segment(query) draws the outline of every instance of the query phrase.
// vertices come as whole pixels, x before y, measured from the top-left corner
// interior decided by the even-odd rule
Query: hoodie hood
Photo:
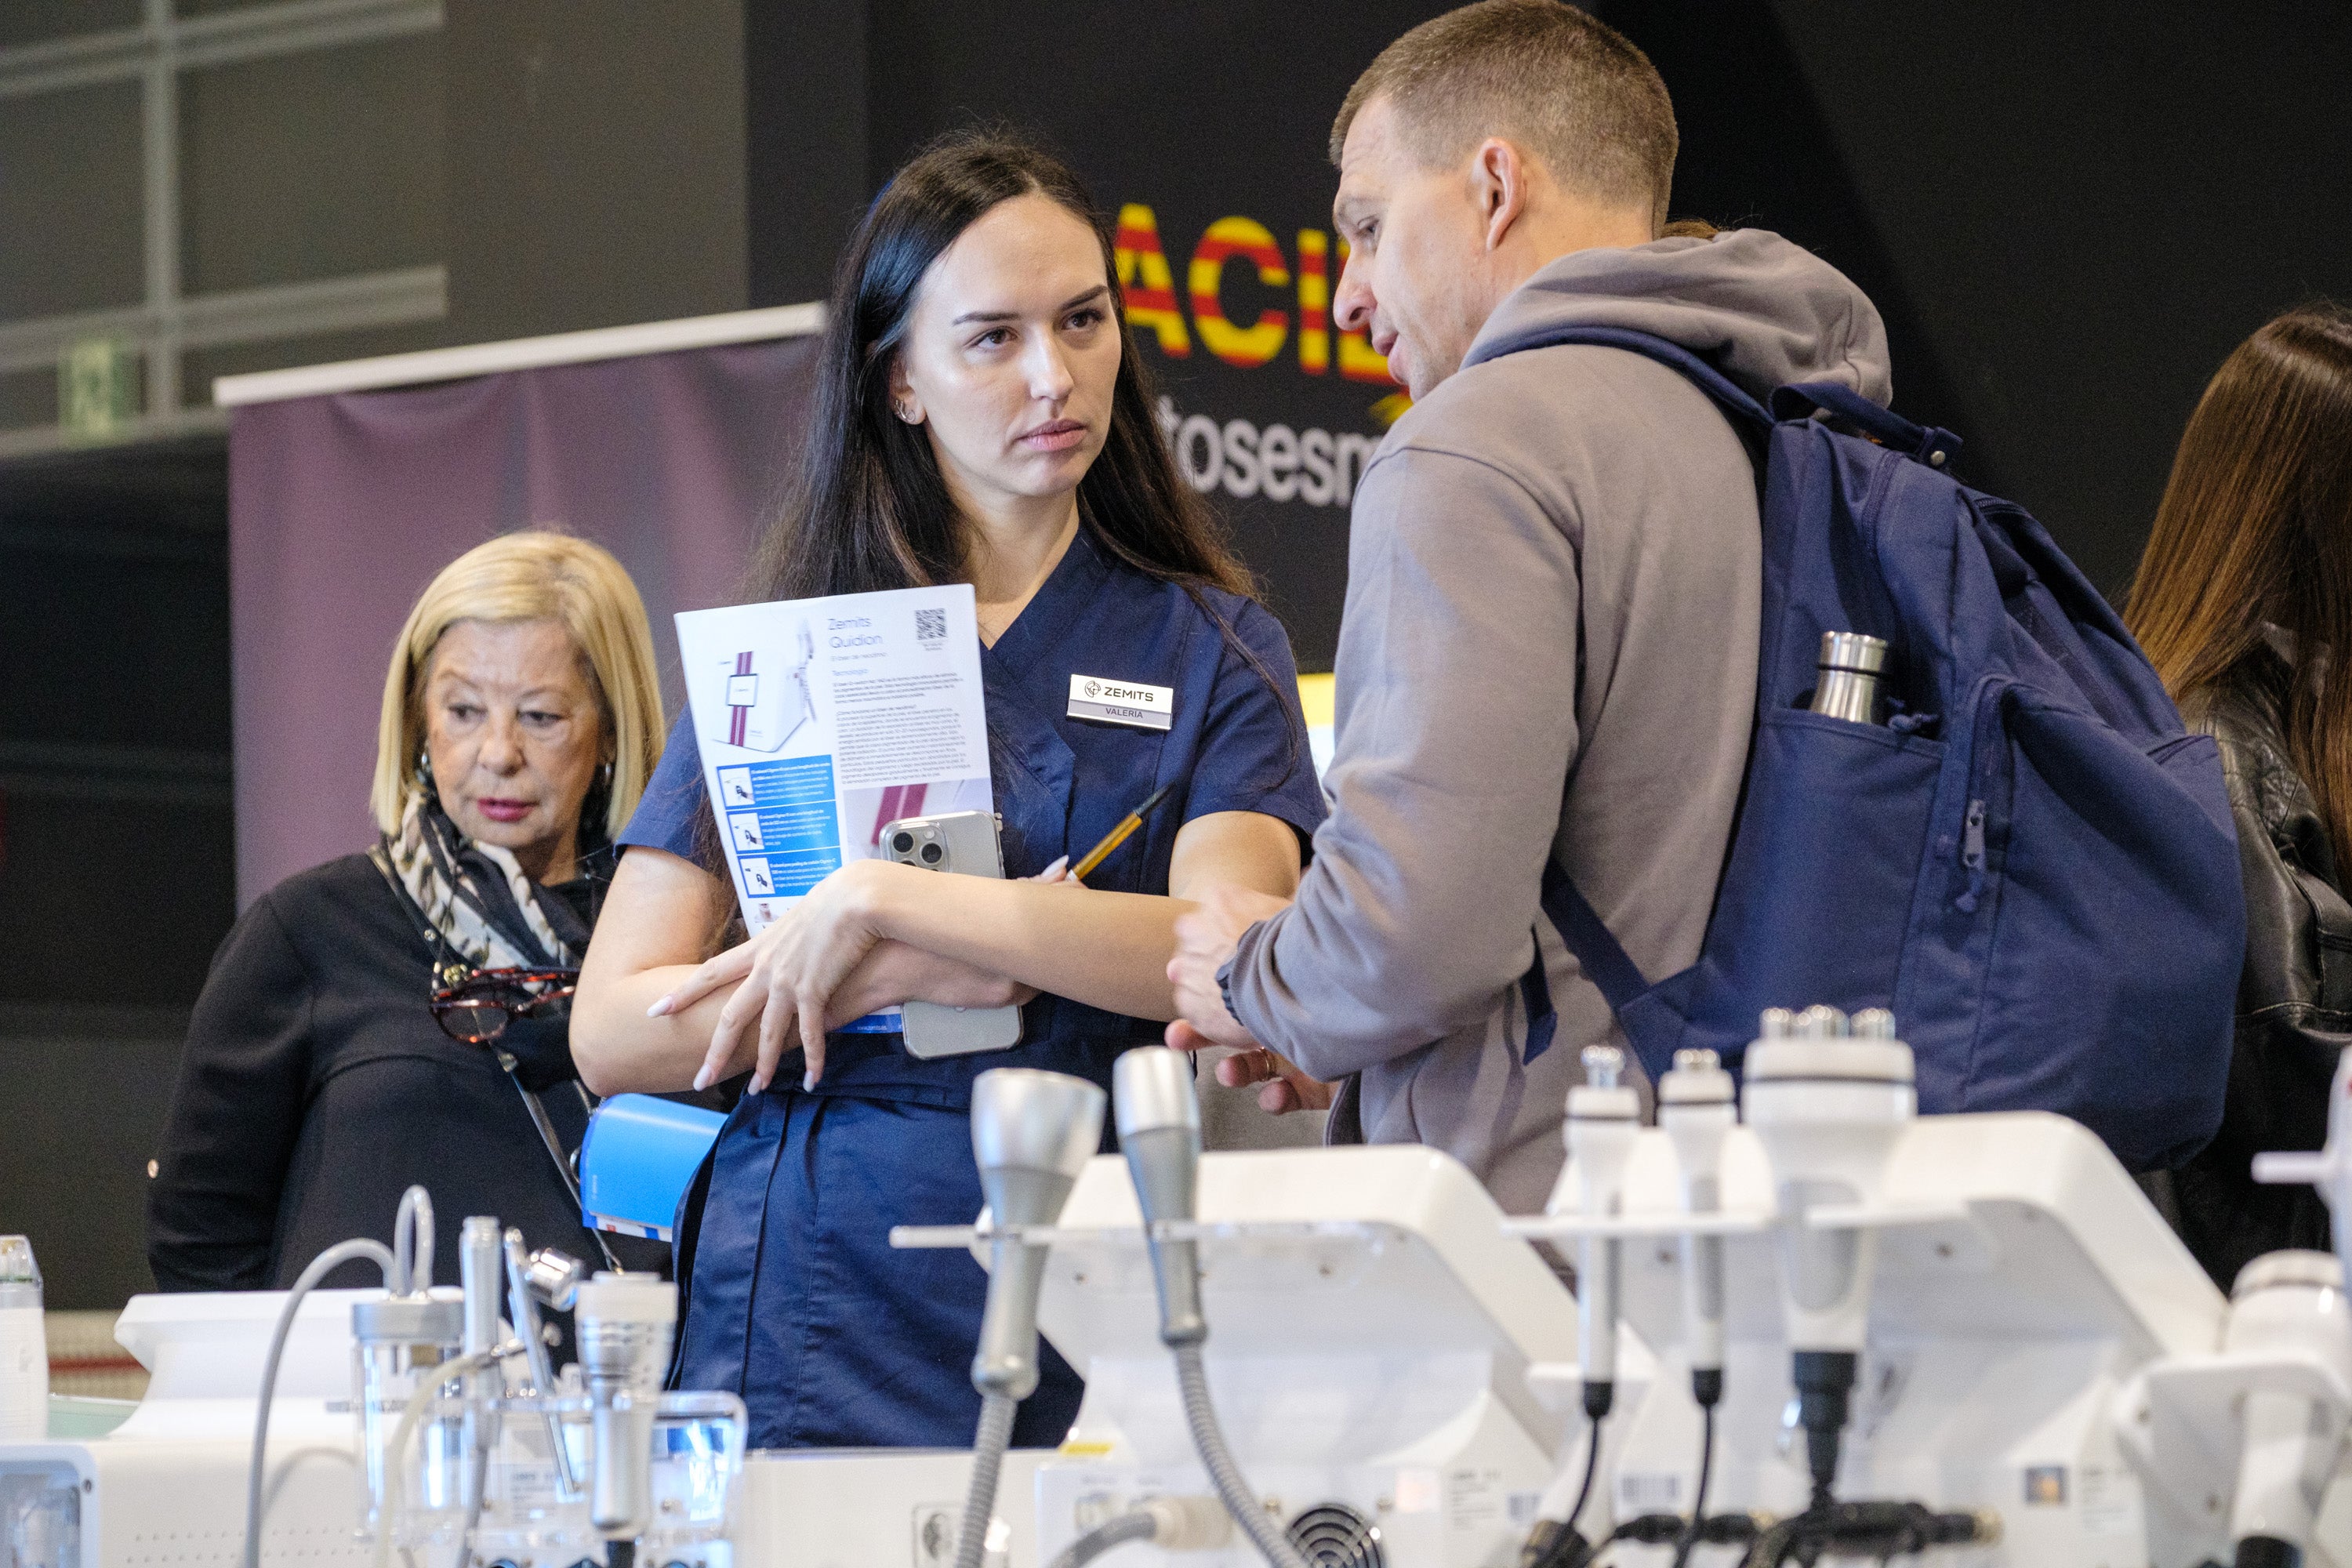
[[[1613,327],[1647,332],[1696,353],[1759,399],[1791,382],[1836,381],[1885,406],[1892,395],[1888,349],[1882,318],[1868,298],[1842,273],[1809,251],[1767,230],[1740,228],[1709,238],[1675,237],[1632,247],[1595,248],[1571,253],[1543,268],[1503,301],[1476,337],[1464,363],[1466,369],[1569,325]]]

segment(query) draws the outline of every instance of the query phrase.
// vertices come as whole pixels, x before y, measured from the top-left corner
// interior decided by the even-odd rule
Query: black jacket
[[[389,1243],[400,1194],[414,1182],[431,1191],[436,1217],[436,1281],[455,1284],[459,1226],[468,1215],[490,1215],[521,1228],[531,1246],[552,1245],[594,1263],[599,1258],[514,1086],[487,1050],[447,1038],[427,1010],[430,954],[414,917],[365,855],[351,855],[292,877],[253,903],[223,942],[195,1009],[148,1204],[148,1257],[159,1287],[166,1290],[282,1289],[327,1246],[357,1236]],[[559,1081],[541,1097],[570,1149],[577,1146],[586,1114],[572,1084]],[[540,1082],[568,1076],[568,1055],[559,1038],[537,1052]],[[374,1284],[372,1268],[355,1263],[330,1277],[332,1284]],[[637,1243],[634,1267],[656,1267],[666,1250]]]
[[[2235,1037],[2222,1124],[2210,1144],[2171,1177],[2175,1224],[2199,1260],[2224,1291],[2245,1263],[2268,1251],[2289,1247],[2329,1248],[2331,1231],[2326,1206],[2309,1186],[2257,1186],[2250,1176],[2253,1154],[2273,1150],[2317,1150],[2325,1142],[2332,1081],[2342,1049],[2352,1043],[2352,906],[2345,896],[2331,842],[2307,787],[2289,760],[2280,717],[2290,671],[2278,655],[2264,648],[2210,696],[2187,705],[2190,725],[2216,737],[2238,834],[2247,919],[2247,950],[2240,984]]]

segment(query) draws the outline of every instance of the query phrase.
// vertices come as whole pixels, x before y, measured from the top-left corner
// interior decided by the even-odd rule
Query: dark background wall
[[[215,374],[801,300],[823,294],[842,235],[904,153],[944,129],[1004,118],[1060,145],[1107,204],[1152,209],[1192,352],[1143,351],[1181,414],[1378,437],[1380,387],[1302,358],[1301,231],[1328,231],[1329,114],[1380,46],[1442,5],[1380,0],[1342,7],[1205,0],[1184,5],[944,0],[450,0],[439,31],[219,77],[186,95],[188,270],[194,284],[245,287],[337,267],[447,266],[446,319],[192,353],[190,398]],[[1851,273],[1888,317],[1898,405],[1965,437],[1964,475],[2026,504],[2111,593],[2126,584],[2184,418],[2221,356],[2269,314],[2314,295],[2352,296],[2352,13],[2336,0],[2266,0],[2261,5],[1926,4],[1923,0],[1595,0],[1594,8],[1651,52],[1675,94],[1685,139],[1675,211],[1780,229]],[[217,439],[0,461],[0,1062],[47,1142],[15,1139],[0,1153],[0,1227],[47,1234],[58,1305],[106,1305],[141,1281],[135,1195],[167,1092],[174,1037],[232,908],[223,453]],[[0,320],[105,304],[137,279],[137,148],[112,89],[0,103],[0,229],[43,243],[0,247]],[[1311,669],[1328,661],[1344,572],[1345,508],[1241,496],[1218,494]],[[1286,338],[1265,364],[1228,365],[1203,348],[1186,266],[1207,226],[1233,216],[1264,226],[1289,278],[1271,287],[1240,261],[1223,269],[1216,307],[1237,322],[1281,310]],[[0,8],[0,46],[136,19],[136,6],[41,3]],[[40,369],[0,375],[0,426],[55,394]]]
[[[2263,5],[1933,4],[1927,0],[1594,0],[1589,7],[1649,51],[1674,93],[1683,137],[1675,213],[1787,233],[1850,272],[1889,318],[1898,406],[1962,435],[1965,477],[2025,503],[2111,594],[2126,584],[2187,412],[2227,350],[2273,313],[2316,296],[2352,296],[2351,11],[2332,0],[2268,0]],[[1155,203],[1177,271],[1202,224],[1229,211],[1260,216],[1278,236],[1328,213],[1328,119],[1349,82],[1386,40],[1444,5],[1392,1],[1308,9],[1216,0],[1182,7],[974,6],[912,0],[850,16],[815,2],[761,8],[745,44],[755,110],[748,151],[751,289],[762,303],[807,297],[823,286],[838,237],[899,158],[933,133],[999,117],[1041,132],[1074,156],[1101,201]],[[1293,540],[1249,536],[1255,510],[1230,503],[1262,570],[1276,571]],[[1282,605],[1310,661],[1328,630],[1317,607]],[[1192,363],[1153,362],[1179,395],[1214,374]],[[782,108],[812,89],[828,108],[821,129]],[[1303,545],[1319,552],[1345,535],[1309,527]]]

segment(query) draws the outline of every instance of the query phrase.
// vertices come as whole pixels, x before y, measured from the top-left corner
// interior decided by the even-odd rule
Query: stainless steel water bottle
[[[1880,681],[1889,647],[1885,640],[1859,633],[1831,631],[1822,634],[1817,663],[1818,679],[1811,707],[1811,711],[1853,722],[1877,724]]]

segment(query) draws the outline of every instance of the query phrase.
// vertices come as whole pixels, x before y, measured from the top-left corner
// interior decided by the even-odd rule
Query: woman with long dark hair
[[[2275,1248],[2330,1247],[2329,1215],[2311,1188],[2254,1185],[2252,1156],[2265,1150],[2315,1150],[2325,1142],[2332,1075],[2352,1036],[2352,913],[2344,874],[2352,853],[2352,686],[2332,667],[2352,648],[2352,312],[2316,307],[2291,311],[2264,325],[2231,354],[2205,392],[2187,428],[2130,595],[2126,618],[2192,726],[2217,737],[2238,832],[2249,929],[2223,1123],[2211,1144],[2170,1177],[2172,1219],[2193,1252],[2224,1290],[2246,1261]]]
[[[1288,898],[1323,807],[1307,749],[1288,644],[1171,458],[1120,308],[1108,228],[1065,164],[1002,136],[965,136],[939,145],[902,169],[853,237],[831,300],[819,384],[799,482],[761,547],[750,598],[765,601],[968,581],[974,589],[1006,880],[940,874],[878,859],[852,860],[753,941],[720,942],[734,901],[714,847],[694,732],[677,728],[637,818],[580,987],[573,1028],[583,1075],[597,1091],[674,1089],[750,1072],[749,1087],[713,1151],[698,1226],[681,1222],[682,1384],[740,1392],[759,1446],[963,1445],[980,1407],[968,1378],[986,1278],[963,1253],[892,1251],[892,1225],[968,1222],[982,1205],[967,1128],[971,1080],[995,1065],[1040,1066],[1108,1084],[1113,1060],[1175,1015],[1165,970],[1188,889],[1225,881]],[[895,1035],[841,1031],[840,1025],[910,999],[967,1006],[1025,1003],[1022,1043],[991,1054],[919,1059]],[[1103,723],[1070,712],[1074,678],[1171,689],[1167,729]],[[1015,1442],[1054,1443],[1075,1415],[1079,1380],[1049,1350],[1043,1385],[1024,1405]],[[1160,787],[1171,792],[1140,831],[1078,887],[1063,868]]]

